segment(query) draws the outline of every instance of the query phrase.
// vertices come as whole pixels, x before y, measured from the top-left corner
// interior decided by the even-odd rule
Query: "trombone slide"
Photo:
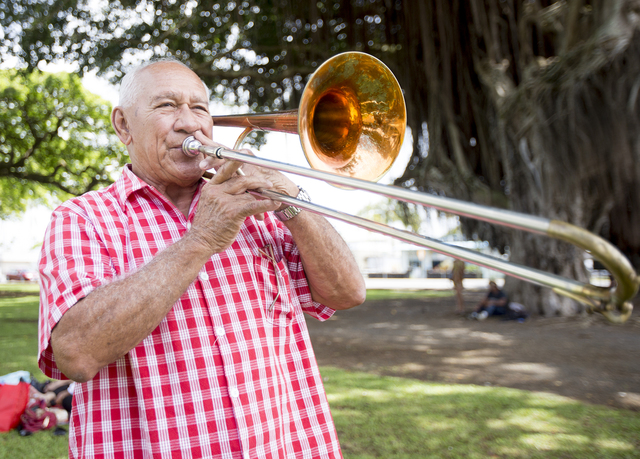
[[[606,266],[616,280],[616,285],[611,288],[598,287],[543,271],[509,262],[467,249],[447,244],[440,241],[314,204],[298,200],[289,196],[267,190],[259,193],[265,197],[292,205],[372,231],[387,235],[474,264],[498,271],[510,276],[545,287],[551,288],[557,293],[585,304],[590,312],[600,312],[612,322],[621,323],[630,318],[633,308],[629,301],[638,291],[640,281],[629,261],[610,243],[583,229],[567,223],[442,197],[422,193],[393,186],[388,186],[353,178],[256,157],[224,148],[203,146],[196,139],[186,138],[183,144],[183,152],[192,156],[201,153],[221,159],[233,160],[257,166],[321,180],[340,186],[367,191],[398,200],[431,207],[447,212],[567,241],[589,251]]]

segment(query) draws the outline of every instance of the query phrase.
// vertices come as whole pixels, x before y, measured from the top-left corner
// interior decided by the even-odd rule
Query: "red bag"
[[[29,384],[24,382],[20,382],[16,385],[10,384],[0,385],[0,432],[7,432],[17,427],[20,422],[20,418],[24,411],[27,405],[29,397]]]

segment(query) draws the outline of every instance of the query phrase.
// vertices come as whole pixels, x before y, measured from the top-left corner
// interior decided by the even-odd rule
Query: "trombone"
[[[190,136],[182,143],[183,153],[196,157],[199,153],[325,181],[336,186],[367,191],[401,201],[426,206],[457,215],[566,241],[586,251],[603,264],[615,280],[609,287],[599,287],[507,261],[468,249],[447,244],[434,239],[300,200],[269,190],[259,191],[262,196],[383,234],[544,287],[584,304],[588,313],[599,312],[613,323],[623,323],[631,316],[633,307],[629,300],[638,293],[640,278],[627,258],[611,243],[582,228],[568,223],[419,192],[398,187],[375,183],[392,165],[400,150],[406,125],[406,113],[403,95],[395,77],[383,63],[368,54],[356,52],[338,54],[322,64],[312,76],[304,90],[299,109],[267,114],[213,116],[215,126],[245,127],[232,150],[221,147],[206,147]],[[312,169],[264,159],[237,152],[246,135],[255,129],[298,134],[306,157]]]

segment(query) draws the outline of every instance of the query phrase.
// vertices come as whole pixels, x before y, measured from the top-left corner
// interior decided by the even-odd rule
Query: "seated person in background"
[[[48,407],[59,407],[64,409],[70,413],[72,404],[73,394],[73,390],[75,386],[75,382],[68,380],[57,380],[41,383],[33,379],[30,386],[30,398],[38,400],[45,400]]]
[[[489,281],[489,291],[485,299],[478,304],[475,311],[471,314],[471,318],[479,320],[483,320],[492,315],[503,315],[507,313],[509,301],[508,297],[497,285],[494,281]]]

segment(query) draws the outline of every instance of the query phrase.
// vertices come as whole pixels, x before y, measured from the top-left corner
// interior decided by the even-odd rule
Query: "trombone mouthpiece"
[[[182,150],[185,155],[192,157],[198,156],[201,152],[197,149],[203,145],[200,141],[196,140],[194,136],[189,136],[184,139],[182,146]]]

